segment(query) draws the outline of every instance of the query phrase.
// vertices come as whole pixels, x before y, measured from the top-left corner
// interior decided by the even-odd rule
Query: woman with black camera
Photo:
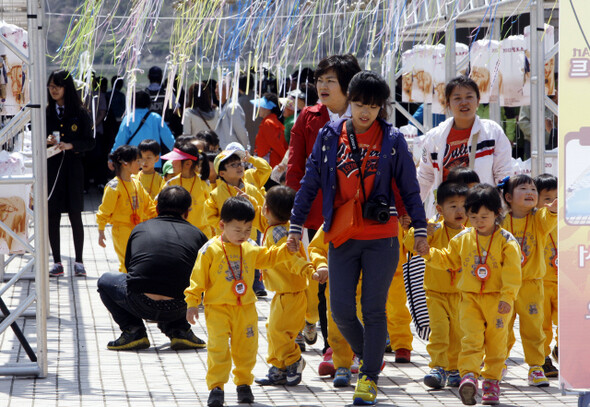
[[[324,226],[326,240],[330,241],[328,258],[330,285],[331,311],[335,322],[353,350],[363,360],[353,400],[355,404],[374,404],[377,392],[376,385],[381,368],[387,333],[385,305],[389,289],[398,260],[399,252],[396,198],[404,200],[398,213],[406,210],[412,218],[417,237],[415,250],[419,253],[427,252],[425,213],[420,198],[414,163],[402,134],[384,120],[390,91],[384,79],[376,73],[363,71],[355,75],[349,84],[347,96],[351,106],[352,119],[327,124],[319,133],[294,202],[288,244],[291,251],[299,248],[303,225],[318,190],[322,189]],[[364,326],[356,316],[356,288],[362,271],[363,277],[361,300]]]

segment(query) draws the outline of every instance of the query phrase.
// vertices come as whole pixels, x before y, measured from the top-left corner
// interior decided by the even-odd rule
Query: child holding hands
[[[521,250],[522,284],[515,302],[515,312],[510,321],[506,359],[515,341],[513,328],[516,315],[518,313],[521,338],[526,362],[529,366],[528,382],[530,386],[543,387],[549,386],[549,382],[544,373],[542,366],[545,361],[544,347],[545,337],[543,330],[543,322],[544,296],[543,279],[546,269],[546,264],[544,258],[545,244],[551,231],[557,227],[557,198],[549,204],[544,204],[543,208],[537,210],[538,194],[536,186],[532,178],[525,174],[521,174],[512,177],[503,183],[503,197],[510,209],[503,222],[502,226],[513,234],[519,243]]]
[[[509,232],[496,225],[496,218],[500,215],[502,204],[498,191],[490,185],[480,184],[470,190],[465,200],[465,209],[472,226],[462,231],[450,240],[448,248],[443,249],[431,248],[429,254],[424,256],[428,264],[434,268],[455,270],[462,269],[456,284],[461,296],[459,307],[459,317],[463,333],[458,361],[459,370],[462,378],[459,389],[459,394],[463,403],[467,405],[475,405],[478,387],[477,379],[480,374],[484,377],[482,404],[498,404],[500,392],[499,384],[506,355],[506,343],[513,304],[521,284],[520,263],[520,249],[517,241]],[[483,372],[480,368],[485,353]]]
[[[256,296],[252,288],[254,282],[255,268],[269,268],[285,262],[292,262],[292,269],[319,279],[319,275],[313,271],[313,267],[305,260],[297,256],[290,254],[285,244],[269,248],[256,246],[249,239],[255,214],[254,207],[246,197],[230,197],[221,207],[219,227],[222,233],[210,240],[201,248],[190,279],[190,285],[185,291],[185,300],[187,304],[187,320],[194,325],[198,316],[198,307],[202,294],[208,333],[208,368],[206,376],[207,385],[210,391],[208,402],[209,407],[223,406],[224,402],[223,386],[228,380],[232,359],[235,366],[233,372],[239,403],[252,403],[254,399],[250,386],[254,378],[252,374],[258,348],[258,316],[255,306]]]

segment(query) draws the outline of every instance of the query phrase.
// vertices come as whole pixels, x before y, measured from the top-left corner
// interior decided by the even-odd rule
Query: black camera
[[[381,200],[375,201],[368,201],[364,204],[363,209],[363,217],[366,219],[376,221],[383,224],[388,222],[390,218],[390,210],[389,206],[385,201]]]

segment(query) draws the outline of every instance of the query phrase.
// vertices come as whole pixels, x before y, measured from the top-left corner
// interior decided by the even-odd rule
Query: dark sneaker
[[[207,405],[209,407],[223,407],[224,401],[224,392],[221,388],[217,387],[216,387],[211,390],[208,398]]]
[[[299,332],[295,340],[295,342],[300,348],[301,352],[305,352],[306,350],[306,344],[304,336],[303,336],[302,332]]]
[[[440,389],[446,386],[447,380],[447,374],[445,370],[441,367],[434,367],[424,378],[424,384],[429,387],[435,389]]]
[[[544,371],[546,377],[557,377],[558,375],[558,369],[554,366],[550,357],[549,356],[545,358],[545,363],[542,367]]]
[[[460,386],[461,378],[460,374],[458,370],[454,370],[452,371],[447,371],[447,386],[450,387],[458,387]]]
[[[287,371],[274,366],[271,366],[266,376],[262,378],[256,378],[255,381],[258,384],[262,386],[269,385],[283,385],[287,383]]]
[[[266,291],[262,288],[255,291],[256,296],[259,297],[266,297],[268,295]]]
[[[238,403],[253,403],[254,401],[254,396],[252,392],[251,387],[248,385],[240,385],[236,387],[237,393],[237,397]]]
[[[303,334],[305,341],[308,345],[312,345],[316,343],[317,339],[317,329],[315,324],[309,323],[306,320],[305,326],[303,330]]]
[[[51,268],[49,272],[49,276],[52,277],[56,277],[63,276],[64,274],[64,269],[62,264],[61,262],[59,263],[55,263]]]
[[[85,277],[87,274],[85,269],[83,263],[75,262],[74,265],[74,272],[75,276]]]
[[[401,348],[395,350],[395,362],[398,363],[410,363],[411,359],[411,351],[407,349]]]
[[[129,331],[124,330],[121,335],[117,340],[109,342],[106,347],[110,350],[139,350],[146,349],[150,347],[150,343],[145,331],[141,329],[133,333]]]
[[[300,383],[302,379],[302,372],[305,368],[306,364],[305,360],[301,357],[298,361],[286,367],[286,371],[287,369],[286,384],[288,386],[294,386]]]
[[[171,338],[171,349],[176,351],[181,350],[197,349],[201,349],[206,347],[206,342],[196,336],[190,328],[189,330],[183,333],[178,334],[174,334]]]

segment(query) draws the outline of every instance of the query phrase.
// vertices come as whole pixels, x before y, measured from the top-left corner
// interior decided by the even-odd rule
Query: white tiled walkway
[[[47,378],[0,377],[0,407],[55,406],[195,406],[206,405],[208,391],[205,384],[206,350],[174,352],[170,349],[168,339],[152,324],[148,324],[149,338],[153,347],[139,352],[114,352],[106,349],[106,343],[118,337],[119,331],[101,302],[96,289],[96,280],[105,271],[117,271],[118,261],[109,238],[106,250],[97,245],[97,230],[94,215],[101,196],[93,190],[87,197],[84,219],[86,236],[84,255],[88,278],[72,277],[73,251],[67,217],[63,217],[62,236],[62,255],[66,271],[66,276],[50,281],[50,315],[48,323],[49,372]],[[456,389],[428,390],[421,381],[428,370],[428,357],[423,340],[415,338],[412,363],[395,365],[393,354],[386,354],[386,366],[380,379],[378,400],[380,406],[461,406]],[[335,390],[330,379],[317,377],[317,367],[321,359],[321,347],[319,341],[304,354],[307,363],[302,384],[295,387],[262,387],[252,385],[257,406],[342,406],[351,404],[353,388]],[[521,344],[517,342],[510,359],[507,380],[501,385],[503,405],[524,406],[540,405],[544,406],[577,405],[577,398],[561,396],[556,378],[551,380],[551,387],[544,389],[530,388],[526,382],[527,368],[524,364]],[[271,297],[258,301],[260,344],[255,374],[262,377],[268,369],[265,360],[267,347],[265,322],[268,316]],[[0,336],[0,365],[26,360],[26,356],[10,329]],[[25,279],[2,297],[12,310],[25,298],[33,283]],[[35,348],[35,321],[32,317],[17,321]],[[226,405],[236,405],[235,388],[229,383],[226,387]],[[206,339],[203,317],[194,329],[199,337]],[[18,265],[11,265],[10,272]]]

